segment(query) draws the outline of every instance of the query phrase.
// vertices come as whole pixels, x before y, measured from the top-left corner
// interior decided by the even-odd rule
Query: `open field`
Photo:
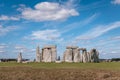
[[[0,80],[120,80],[120,64],[119,62],[107,63],[21,63],[23,64],[11,62],[7,63],[6,62],[4,63],[0,63]]]

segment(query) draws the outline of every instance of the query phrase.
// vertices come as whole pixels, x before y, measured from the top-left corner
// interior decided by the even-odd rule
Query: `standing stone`
[[[63,61],[66,62],[81,62],[85,63],[90,62],[99,62],[99,54],[97,50],[95,49],[93,49],[89,52],[87,52],[86,48],[79,48],[76,46],[67,46],[63,56]]]
[[[18,63],[22,63],[22,54],[21,51],[18,55],[17,63],[18,61]]]
[[[57,58],[57,52],[56,47],[52,48],[51,47],[52,54],[51,59],[52,57],[52,62],[55,62]]]
[[[39,46],[38,46],[36,50],[36,62],[40,62],[41,60],[41,58]]]
[[[68,46],[65,48],[70,49],[71,49],[72,57],[72,62],[79,62],[80,60],[80,55],[78,50],[78,46]],[[71,61],[70,60],[70,62],[71,62]]]
[[[64,53],[64,61],[67,62],[73,62],[72,57],[72,49],[66,49],[66,51]]]
[[[90,62],[91,58],[91,56],[89,52],[87,52],[88,61],[86,62]]]
[[[43,55],[43,62],[51,62],[53,60],[51,58],[52,54],[51,49],[47,48],[44,48]]]
[[[73,49],[74,57],[74,62],[80,62],[80,52],[78,47],[77,49]]]
[[[86,49],[83,49],[83,63],[86,63],[88,60],[87,53]]]
[[[42,50],[42,61],[45,62],[55,62],[57,58],[57,53],[56,46],[52,45],[51,46],[47,45],[49,46],[44,46]]]
[[[99,62],[99,53],[96,49],[92,49],[90,52],[91,56],[91,62]]]

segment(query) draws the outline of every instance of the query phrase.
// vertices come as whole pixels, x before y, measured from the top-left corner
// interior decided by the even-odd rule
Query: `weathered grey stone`
[[[72,57],[73,57],[72,54],[72,49],[66,49],[66,51],[64,53],[64,61],[67,62],[73,62]]]
[[[52,54],[51,56],[52,52],[50,49],[45,48],[43,51],[43,62],[51,62],[52,60],[51,58]]]
[[[86,48],[79,48],[76,46],[67,46],[63,56],[63,61],[68,62],[84,62],[82,63],[90,62],[99,62],[99,54],[97,50],[95,49],[93,49],[89,52],[87,52]]]
[[[47,45],[42,48],[56,48],[56,46],[54,45]]]
[[[92,49],[90,52],[91,56],[91,62],[99,62],[99,53],[96,49]]]
[[[68,46],[67,45],[66,50],[64,53],[64,57],[63,58],[65,62],[80,62],[80,54],[78,50],[79,50],[78,46]]]
[[[52,45],[47,45],[49,46],[44,46],[42,50],[42,61],[45,62],[55,62],[57,58],[57,53],[56,46]]]
[[[57,58],[57,52],[56,48],[51,48],[52,54],[51,59],[52,57],[52,62],[55,62]]]
[[[17,63],[18,61],[18,63],[22,63],[22,54],[21,51],[18,55]]]
[[[36,48],[36,62],[40,62],[41,60],[41,56],[39,46]]]
[[[87,52],[87,56],[88,60],[87,62],[90,62],[91,58],[91,56],[89,52]]]
[[[73,52],[74,56],[73,54],[74,58],[73,62],[80,62],[80,52],[78,48],[77,49],[73,49]]]
[[[66,49],[77,49],[79,47],[77,46],[67,46]]]
[[[80,53],[80,62],[83,62],[83,54]]]
[[[83,58],[83,63],[84,63],[88,62],[88,58],[86,49],[84,47],[83,49],[83,54],[82,52],[83,56],[82,54]]]

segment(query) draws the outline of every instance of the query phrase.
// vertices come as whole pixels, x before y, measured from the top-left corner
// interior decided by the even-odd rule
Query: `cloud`
[[[8,33],[17,29],[15,26],[11,26],[3,27],[1,24],[0,27],[0,36],[6,35]]]
[[[120,4],[120,0],[114,0],[110,3],[115,4]]]
[[[20,19],[17,17],[10,17],[5,15],[1,15],[0,18],[0,20],[5,20],[3,21],[7,20],[11,20],[18,21]]]
[[[77,16],[80,14],[73,8],[71,8],[67,6],[57,3],[53,2],[43,2],[36,4],[34,7],[34,9],[25,7],[24,9],[21,9],[21,14],[24,19],[38,21],[53,21],[60,20],[64,20],[72,16]]]
[[[94,28],[90,30],[84,34],[76,37],[76,40],[84,40],[87,39],[85,40],[89,39],[93,39],[102,35],[108,32],[109,31],[120,27],[120,21],[119,21],[106,25],[101,25]]]
[[[61,35],[58,30],[42,30],[38,31],[33,31],[31,35],[26,38],[29,38],[33,40],[43,40],[47,41],[50,40],[54,40],[60,38]]]
[[[116,36],[109,39],[113,40],[120,40],[120,36]]]
[[[25,46],[21,45],[17,45],[13,47],[16,49],[12,52],[18,53],[21,52],[26,52],[28,50]]]
[[[0,53],[5,53],[7,51],[1,50],[0,49]]]
[[[5,53],[7,51],[5,51],[8,46],[5,44],[0,44],[0,53]]]
[[[17,45],[13,47],[15,48],[14,52],[17,53],[21,52],[24,53],[31,53],[36,51],[36,49],[29,49],[26,47],[22,45]]]
[[[23,46],[15,46],[15,49],[18,50],[25,49],[25,47]]]
[[[1,45],[0,43],[0,49],[4,49],[8,47],[7,45]]]
[[[73,24],[64,25],[66,26],[62,29],[62,33],[65,33],[71,31],[71,30],[79,28],[81,26],[82,27],[91,23],[97,18],[99,14],[96,13],[91,16],[81,21],[72,23]]]

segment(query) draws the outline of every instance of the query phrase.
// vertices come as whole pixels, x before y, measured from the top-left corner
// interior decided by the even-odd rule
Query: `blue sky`
[[[0,58],[16,58],[20,50],[23,54],[23,58],[35,59],[35,51],[37,46],[39,45],[41,49],[44,45],[57,45],[58,51],[57,50],[58,55],[62,57],[64,51],[67,45],[75,45],[80,47],[87,48],[88,51],[93,48],[95,48],[99,51],[100,55],[100,58],[109,58],[120,57],[120,0],[0,0]]]

